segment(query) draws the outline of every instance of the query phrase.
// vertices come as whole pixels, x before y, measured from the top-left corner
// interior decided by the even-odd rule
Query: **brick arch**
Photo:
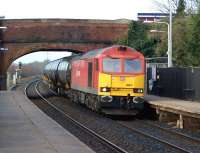
[[[104,47],[109,46],[113,44],[118,40],[127,37],[129,21],[121,20],[91,20],[69,19],[8,19],[10,20],[5,19],[0,21],[0,26],[6,26],[8,30],[4,31],[5,32],[0,31],[0,48],[8,48],[8,50],[4,52],[0,51],[0,90],[5,88],[6,71],[11,63],[18,58],[29,53],[45,50],[55,51],[56,50],[62,51],[68,49],[72,51],[79,51],[84,52],[90,50]]]
[[[35,44],[23,45],[23,47],[20,45],[7,46],[13,51],[10,52],[9,50],[7,54],[5,54],[3,64],[4,62],[4,66],[3,70],[6,71],[7,71],[8,67],[17,59],[25,55],[36,52],[43,51],[59,51],[57,52],[64,51],[68,51],[76,53],[85,52],[86,52],[89,50],[98,49],[96,48],[101,48],[109,46],[110,45],[100,44],[71,44],[55,43],[57,44],[52,43],[50,44],[46,43],[43,43],[39,44]],[[13,52],[17,53],[13,55]]]

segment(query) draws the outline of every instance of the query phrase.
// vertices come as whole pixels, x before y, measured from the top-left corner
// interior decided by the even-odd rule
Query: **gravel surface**
[[[46,96],[48,100],[58,107],[63,110],[72,117],[89,128],[93,130],[102,136],[109,140],[128,151],[128,152],[151,153],[179,152],[177,150],[167,147],[161,143],[145,137],[136,133],[121,125],[115,121],[98,114],[78,104],[71,102],[68,98],[60,97],[55,96],[48,88],[47,84],[42,84],[39,89],[43,92],[41,93]],[[97,142],[79,129],[71,124],[70,121],[66,121],[65,117],[61,115],[56,113],[52,108],[47,107],[44,103],[41,105],[41,101],[35,92],[31,88],[30,90],[31,96],[30,96],[34,103],[39,107],[43,109],[43,111],[49,115],[65,128],[94,150],[96,152],[102,153],[107,152],[114,152],[107,149],[101,144]],[[184,130],[173,128],[169,125],[156,121],[152,121],[153,123],[166,128],[186,134],[199,138],[200,138],[200,133],[192,131]],[[153,134],[159,137],[162,136],[165,138],[169,138],[166,134],[154,129],[148,129],[148,127],[143,127],[143,128],[139,126],[140,129],[147,130],[153,135]],[[24,79],[15,89],[23,92],[26,82],[32,79]],[[133,119],[129,121],[128,120],[129,124],[134,124],[136,127],[139,120]],[[200,152],[200,147],[195,145],[192,152]],[[183,146],[187,143],[187,140],[179,140],[178,143]],[[139,121],[141,125],[145,121],[143,121]],[[175,144],[176,143],[174,139]]]
[[[137,133],[135,133],[127,128],[121,125],[115,121],[98,114],[86,108],[75,103],[73,103],[67,98],[52,96],[52,94],[44,83],[42,86],[40,86],[40,91],[44,91],[43,92],[42,94],[46,95],[47,98],[48,96],[48,100],[74,118],[79,122],[80,122],[89,128],[93,130],[102,136],[111,141],[117,145],[123,148],[129,152],[139,152],[152,153],[175,152],[179,152],[175,149],[170,148],[163,144],[159,142],[143,136]],[[136,122],[133,118],[132,123]],[[49,98],[49,93],[51,93],[51,95]]]
[[[183,148],[191,152],[198,153],[200,152],[200,141],[197,141],[184,136],[174,132],[171,130],[167,130],[161,129],[158,127],[153,123],[149,123],[149,121],[141,120],[143,121],[136,120],[138,121],[132,122],[124,121],[120,121],[120,123],[125,125],[131,128],[133,128],[141,131],[155,137],[165,141],[169,143],[173,144],[181,148]]]
[[[170,149],[166,147],[166,146],[162,144],[132,132],[132,131],[124,127],[115,121],[93,112],[85,107],[71,102],[68,98],[58,97],[54,94],[48,89],[47,85],[43,84],[40,86],[40,90],[44,92],[41,93],[46,96],[52,103],[68,113],[71,116],[88,127],[111,141],[129,152],[153,153],[178,152],[174,149]],[[31,97],[36,105],[43,108],[46,113],[51,111],[50,116],[54,119],[73,134],[90,147],[97,152],[112,152],[109,150],[107,150],[100,144],[91,139],[76,127],[71,125],[69,121],[65,121],[65,117],[60,116],[60,114],[56,114],[53,109],[48,108],[44,105],[40,105],[41,100],[37,99],[40,98],[33,92],[35,91],[31,91]],[[172,126],[156,121],[152,122],[162,127],[169,128],[173,131],[182,132],[180,133],[187,134],[200,139],[200,133],[183,129],[177,129]],[[23,79],[20,84],[18,84],[16,88],[12,89],[24,92],[24,88],[28,81],[34,78],[29,78],[27,79]],[[164,134],[160,134],[160,132],[153,129],[147,131],[160,137],[160,136],[169,137]],[[199,152],[199,146],[194,145],[192,152]],[[128,122],[131,124],[137,125],[138,120],[133,119],[133,120]],[[178,142],[184,147],[185,140]]]
[[[90,135],[83,130],[82,130],[77,126],[72,123],[71,120],[67,119],[66,116],[59,112],[43,101],[41,101],[35,92],[34,88],[34,84],[32,84],[28,90],[28,95],[31,95],[33,103],[35,104],[41,109],[49,116],[55,120],[57,122],[71,133],[74,135],[83,142],[96,152],[99,153],[104,153],[117,152],[109,147],[107,147],[94,137]]]
[[[200,132],[199,132],[192,130],[184,129],[176,128],[173,124],[171,125],[172,124],[167,124],[162,122],[156,121],[154,121],[154,124],[156,124],[162,127],[170,129],[173,131],[183,133],[181,134],[186,134],[198,139],[200,139]]]

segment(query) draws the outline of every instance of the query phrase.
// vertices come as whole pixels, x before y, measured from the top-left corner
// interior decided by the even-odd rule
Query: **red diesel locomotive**
[[[81,103],[85,105],[93,110],[103,112],[110,114],[126,114],[128,109],[129,114],[132,110],[142,109],[143,103],[142,97],[144,96],[144,83],[145,63],[144,56],[139,52],[131,48],[124,46],[115,45],[110,47],[96,50],[90,51],[82,55],[77,56],[69,58],[65,58],[55,61],[51,62],[45,67],[44,74],[44,78],[55,87],[65,89],[66,92],[73,101]],[[60,82],[59,75],[60,77],[62,72],[62,77],[64,81]],[[60,68],[62,64],[63,69]],[[54,75],[53,77],[50,75]]]

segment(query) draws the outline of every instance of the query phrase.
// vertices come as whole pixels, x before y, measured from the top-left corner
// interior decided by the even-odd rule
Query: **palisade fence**
[[[194,68],[190,67],[186,68],[160,68],[152,67],[147,69],[147,93],[166,97],[171,97],[175,98],[191,100],[195,100],[200,101],[200,68]]]

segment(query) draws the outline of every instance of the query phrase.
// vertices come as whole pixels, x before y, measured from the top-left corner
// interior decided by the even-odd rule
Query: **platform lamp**
[[[153,21],[144,21],[144,23],[152,23],[163,24],[167,25],[168,29],[168,48],[167,52],[168,58],[168,67],[171,67],[170,58],[169,56],[170,48],[171,45],[169,44],[171,43],[170,36],[170,24],[167,22]],[[155,30],[151,30],[150,32],[161,32],[159,31]],[[162,32],[163,32],[165,31],[161,31]]]
[[[173,66],[172,59],[172,16],[173,18],[172,13],[172,7],[171,2],[172,1],[168,0],[169,6],[169,24],[168,22],[152,21],[142,21],[145,23],[153,23],[166,24],[168,27],[168,49],[167,53],[168,57],[168,67],[172,67]],[[155,32],[155,30],[151,31],[154,32]]]
[[[154,23],[163,24],[167,25],[168,29],[168,48],[167,52],[168,58],[168,67],[172,67],[172,32],[171,28],[172,30],[170,23],[166,22],[154,21],[144,21],[144,23]],[[165,32],[163,31],[151,30],[151,32]]]

